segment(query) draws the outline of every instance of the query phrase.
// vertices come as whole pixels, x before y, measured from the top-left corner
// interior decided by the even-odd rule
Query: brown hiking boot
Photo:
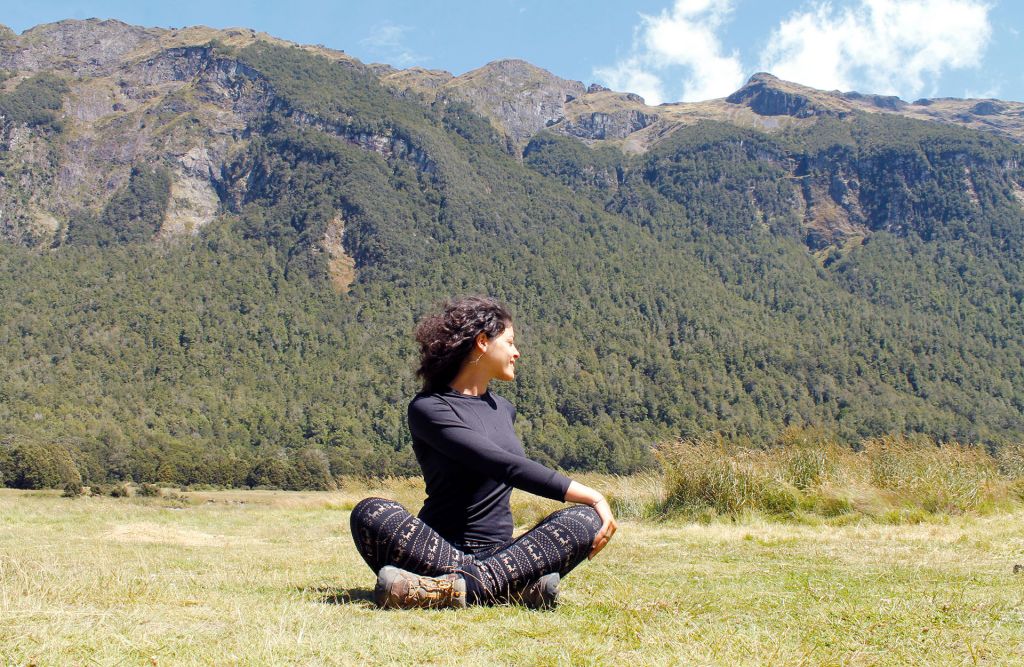
[[[522,604],[532,609],[543,610],[553,609],[557,606],[559,591],[560,575],[556,572],[541,577],[537,580],[532,582],[521,590],[514,593],[510,596],[510,602]]]
[[[375,601],[380,608],[404,609],[419,608],[465,608],[467,604],[466,595],[466,582],[461,576],[450,574],[439,577],[430,577],[418,575],[393,566],[385,566],[379,571],[375,592]]]

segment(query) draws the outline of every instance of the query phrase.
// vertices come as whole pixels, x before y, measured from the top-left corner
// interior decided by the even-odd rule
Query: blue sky
[[[21,4],[8,0],[0,11],[0,22],[19,32],[37,24],[68,18],[115,18],[138,25],[168,27],[202,24],[214,27],[249,27],[301,43],[321,44],[345,51],[367,62],[384,62],[400,67],[419,65],[460,74],[499,58],[522,58],[563,77],[639,93],[651,103],[721,97],[738,88],[751,73],[764,70],[813,87],[899,95],[908,101],[922,97],[988,97],[1024,101],[1024,1],[1012,0],[639,0],[633,2],[597,0],[394,1],[355,2],[312,0],[278,2],[195,0],[153,3],[137,0],[38,0]]]

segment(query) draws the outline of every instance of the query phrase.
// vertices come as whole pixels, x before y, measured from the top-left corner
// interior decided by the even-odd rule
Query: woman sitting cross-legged
[[[441,313],[426,317],[415,330],[422,357],[418,374],[424,381],[424,389],[411,401],[408,411],[413,449],[425,479],[427,498],[417,518],[395,501],[369,497],[356,505],[351,514],[352,535],[358,551],[378,576],[374,597],[381,608],[463,607],[469,604],[522,603],[534,608],[553,608],[557,601],[559,580],[587,557],[593,558],[613,536],[618,524],[604,495],[526,457],[514,430],[515,408],[505,399],[489,391],[490,380],[513,380],[519,353],[515,345],[513,325],[507,308],[491,298],[469,297],[447,303]],[[510,498],[513,487],[547,498],[579,504],[558,510],[514,541]]]

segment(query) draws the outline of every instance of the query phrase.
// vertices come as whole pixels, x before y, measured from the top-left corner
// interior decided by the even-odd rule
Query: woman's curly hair
[[[420,364],[416,375],[424,380],[424,391],[437,391],[445,389],[458,373],[478,334],[485,333],[490,339],[499,336],[513,320],[507,307],[495,299],[487,297],[469,296],[446,302],[441,313],[429,315],[422,319],[416,328],[415,336],[420,348]]]

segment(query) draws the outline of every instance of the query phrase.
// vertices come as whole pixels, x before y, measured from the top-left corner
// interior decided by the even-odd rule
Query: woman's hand
[[[587,559],[593,559],[604,547],[614,535],[617,529],[617,523],[613,515],[610,505],[606,499],[602,496],[598,502],[593,505],[602,520],[602,526],[596,536],[591,550]]]
[[[593,559],[604,547],[614,535],[617,529],[617,523],[612,512],[610,505],[603,495],[595,490],[585,485],[572,481],[566,493],[565,500],[569,502],[574,502],[589,505],[595,509],[602,521],[602,525],[595,537],[588,559]]]

